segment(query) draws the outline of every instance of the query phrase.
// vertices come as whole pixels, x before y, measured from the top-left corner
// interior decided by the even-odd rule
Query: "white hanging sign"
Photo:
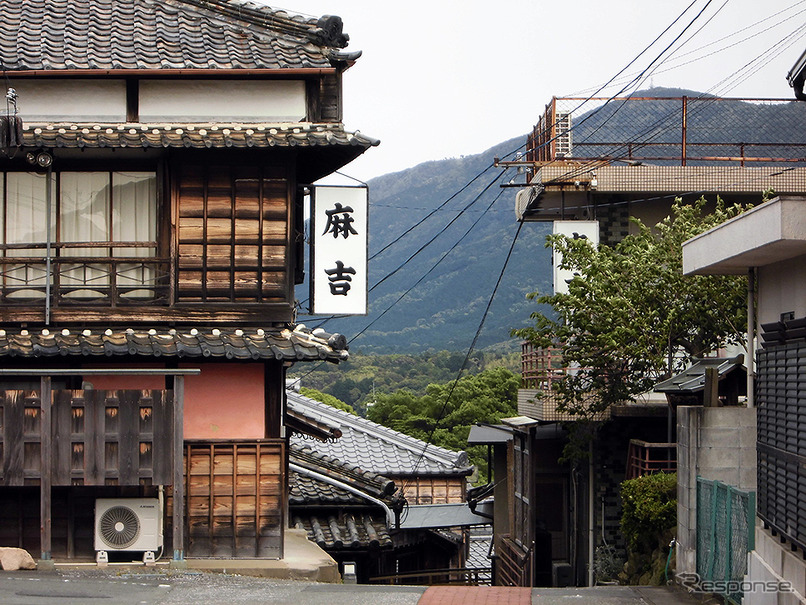
[[[586,239],[592,243],[595,248],[599,243],[599,221],[566,220],[564,221],[554,221],[553,226],[553,234],[561,234],[576,239]],[[553,252],[552,260],[554,269],[554,290],[555,294],[560,293],[568,294],[568,282],[574,277],[574,273],[569,270],[559,268],[563,256],[557,252]]]
[[[367,187],[314,186],[311,219],[312,248],[311,255],[311,287],[312,313],[319,315],[367,315],[367,297],[368,191]]]

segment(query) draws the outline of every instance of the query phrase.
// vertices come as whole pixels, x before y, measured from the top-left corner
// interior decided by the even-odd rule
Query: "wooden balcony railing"
[[[75,242],[67,243],[4,244],[0,247],[0,303],[7,306],[25,306],[50,299],[52,306],[99,305],[103,306],[142,305],[146,304],[168,305],[170,260],[153,255],[157,242]]]

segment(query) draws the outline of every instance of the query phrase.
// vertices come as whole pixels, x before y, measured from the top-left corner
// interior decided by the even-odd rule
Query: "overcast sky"
[[[642,86],[680,87],[734,98],[795,98],[785,77],[806,47],[806,0],[497,0],[408,0],[400,3],[377,0],[282,0],[282,4],[266,3],[308,16],[340,15],[350,39],[348,50],[363,50],[363,56],[344,75],[344,119],[346,127],[382,140],[342,171],[361,180],[405,169],[426,161],[476,154],[530,130],[552,96],[587,96],[618,73],[668,27],[672,28],[624,73],[633,76],[647,67],[702,10],[702,14],[670,49],[678,52],[662,62]],[[604,90],[602,96],[614,95],[621,86]],[[671,24],[692,4],[675,25]]]

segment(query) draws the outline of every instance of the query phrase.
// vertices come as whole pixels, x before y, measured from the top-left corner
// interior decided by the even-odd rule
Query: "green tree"
[[[300,393],[309,398],[331,406],[354,415],[357,415],[353,407],[333,396],[308,387],[300,387]]]
[[[741,343],[746,322],[746,278],[742,276],[682,276],[682,242],[742,212],[740,205],[727,206],[720,198],[711,212],[706,212],[706,201],[703,197],[691,205],[676,199],[670,215],[651,228],[634,219],[637,231],[614,246],[593,246],[586,240],[554,235],[549,237],[549,245],[562,255],[561,266],[574,272],[567,294],[546,295],[535,292],[529,297],[552,308],[553,313],[533,312],[534,325],[512,333],[542,347],[560,347],[565,365],[580,368],[561,380],[557,389],[560,408],[585,417],[651,389],[657,382],[682,369],[691,357],[701,356],[729,343]]]
[[[367,417],[371,420],[430,443],[453,450],[466,450],[471,462],[476,465],[481,477],[487,477],[486,448],[480,446],[468,447],[467,439],[471,426],[477,422],[498,423],[502,418],[515,415],[519,378],[510,370],[499,366],[451,382],[428,385],[425,395],[416,395],[407,389],[388,394],[378,394],[377,401],[367,412]]]

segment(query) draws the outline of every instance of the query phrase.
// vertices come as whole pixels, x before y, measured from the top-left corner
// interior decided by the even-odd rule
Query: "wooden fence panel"
[[[40,476],[41,456],[40,430],[41,414],[39,398],[32,391],[10,391],[6,393],[0,392],[0,406],[2,410],[0,417],[2,424],[0,432],[0,456],[2,456],[2,476],[0,476],[0,485],[13,486],[38,485]]]
[[[52,455],[49,461],[53,486],[86,485],[111,485],[172,484],[172,445],[173,393],[169,391],[82,391],[54,390],[50,438]],[[41,403],[36,393],[29,391],[0,391],[0,430],[1,486],[39,485],[40,479],[42,442],[41,427]]]
[[[187,498],[188,556],[212,558],[281,558],[284,520],[285,466],[285,443],[281,440],[261,440],[257,441],[216,442],[196,441],[186,442],[185,453]]]

